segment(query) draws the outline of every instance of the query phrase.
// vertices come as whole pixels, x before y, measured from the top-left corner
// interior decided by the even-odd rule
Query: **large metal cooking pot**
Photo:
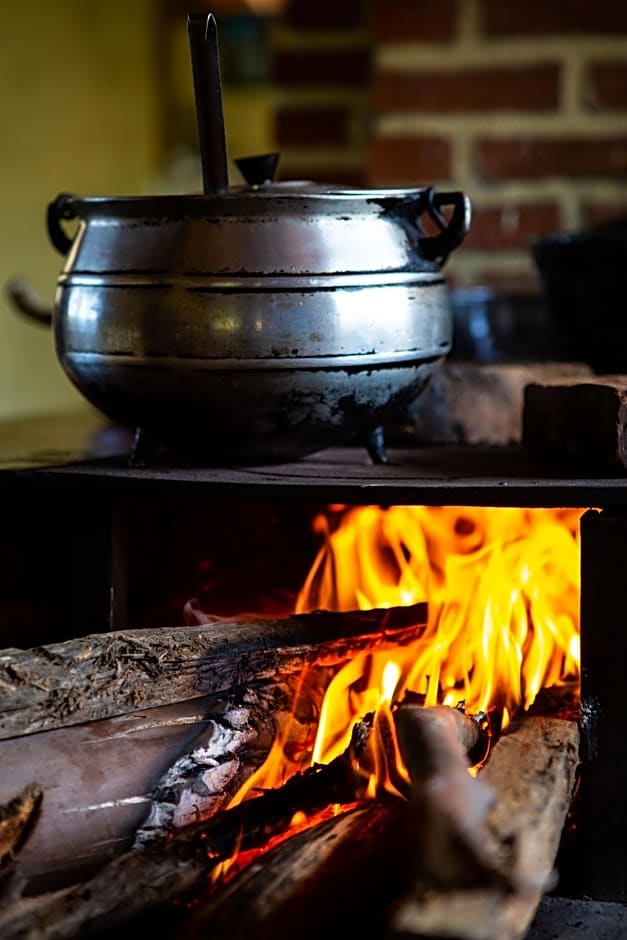
[[[91,403],[116,422],[133,427],[162,443],[190,450],[212,461],[292,459],[356,436],[368,441],[385,420],[416,398],[452,346],[452,312],[442,264],[469,231],[470,204],[463,192],[439,193],[430,188],[369,190],[336,189],[299,181],[233,187],[220,194],[114,198],[61,195],[48,206],[47,223],[52,244],[66,257],[56,290],[53,324],[57,356],[71,381]],[[73,238],[66,227],[73,219],[78,222]]]
[[[69,378],[92,403],[116,421],[138,427],[161,440],[221,459],[282,459],[296,457],[371,430],[418,395],[451,346],[452,327],[448,290],[440,267],[468,230],[469,204],[463,193],[437,194],[431,189],[392,191],[339,191],[311,185],[270,184],[229,191],[220,195],[119,199],[60,197],[48,208],[49,237],[67,258],[58,282],[54,325],[57,354]],[[73,216],[80,221],[75,240],[68,239],[59,220]],[[423,216],[440,221],[439,234],[425,237],[421,223]],[[442,209],[452,205],[452,221],[443,223]]]
[[[57,356],[70,379],[89,401],[115,421],[136,428],[139,437],[190,451],[212,461],[291,459],[361,434],[375,460],[386,458],[380,432],[384,421],[416,398],[451,347],[453,320],[442,264],[469,231],[470,203],[463,193],[437,193],[431,188],[387,190],[349,190],[299,182],[273,183],[277,153],[235,160],[247,185],[229,187],[216,20],[212,13],[187,15],[203,177],[203,194],[116,198],[81,198],[63,193],[48,206],[49,238],[66,259],[58,280],[53,321]],[[68,235],[64,220],[78,222],[74,237]]]

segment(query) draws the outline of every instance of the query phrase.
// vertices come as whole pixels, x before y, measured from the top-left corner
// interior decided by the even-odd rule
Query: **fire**
[[[468,711],[485,711],[497,706],[511,716],[518,708],[529,708],[541,688],[579,677],[579,519],[583,510],[488,508],[392,507],[386,508],[356,507],[319,516],[314,524],[322,539],[321,548],[297,600],[296,611],[361,609],[428,602],[428,629],[416,643],[393,654],[399,677],[392,699],[398,701],[407,690],[424,695],[425,704],[456,704],[463,698]],[[335,679],[328,697],[346,701],[359,668],[353,661]],[[321,721],[315,753],[318,760],[332,757],[334,736]],[[369,667],[376,689],[386,664],[372,662]],[[338,705],[325,702],[325,714],[337,714]],[[369,682],[368,697],[377,695]],[[372,661],[389,654],[372,654]]]
[[[399,793],[408,777],[394,739],[392,707],[409,694],[429,705],[463,705],[468,713],[498,712],[503,728],[520,709],[529,709],[541,688],[579,679],[579,519],[584,510],[451,507],[334,507],[319,515],[313,523],[322,545],[296,601],[297,614],[321,609],[344,611],[428,603],[428,624],[419,639],[404,648],[355,654],[331,679],[322,702],[315,741],[311,748],[303,748],[292,722],[286,722],[266,762],[233,800],[238,802],[257,789],[276,786],[305,766],[329,762],[348,749],[354,724],[368,714],[375,717],[365,759],[355,763],[356,774],[363,782],[363,796],[372,798],[381,787]]]

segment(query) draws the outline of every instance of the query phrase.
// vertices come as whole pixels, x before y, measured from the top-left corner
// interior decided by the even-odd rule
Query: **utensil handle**
[[[441,230],[438,234],[421,238],[420,245],[423,255],[429,260],[438,260],[442,266],[452,251],[463,241],[469,231],[471,218],[471,204],[467,195],[462,192],[437,192],[432,189],[428,189],[425,210],[429,216]],[[449,205],[453,207],[451,218],[447,221],[441,210]]]
[[[214,14],[188,14],[188,34],[191,58],[204,191],[206,195],[228,189],[228,170],[223,109],[221,79],[216,22]]]
[[[76,197],[69,193],[61,193],[55,200],[48,205],[46,218],[49,237],[54,247],[63,255],[67,254],[72,246],[74,239],[69,237],[60,224],[60,220],[69,220],[77,218],[77,213],[70,203]]]

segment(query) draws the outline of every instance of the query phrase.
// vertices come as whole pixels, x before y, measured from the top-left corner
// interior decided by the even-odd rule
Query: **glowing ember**
[[[332,679],[324,697],[315,741],[310,750],[295,747],[295,730],[288,724],[277,738],[267,761],[234,799],[238,802],[257,788],[278,786],[293,773],[310,764],[327,763],[347,749],[355,722],[372,713],[374,725],[366,756],[355,769],[365,797],[373,797],[381,787],[398,794],[408,778],[394,738],[392,708],[409,693],[428,705],[464,703],[468,714],[497,710],[504,726],[518,710],[529,708],[541,688],[579,679],[579,518],[584,510],[404,507],[334,507],[317,517],[313,524],[323,543],[295,605],[297,614],[320,609],[339,611],[428,603],[428,627],[416,642],[398,649],[356,654]]]

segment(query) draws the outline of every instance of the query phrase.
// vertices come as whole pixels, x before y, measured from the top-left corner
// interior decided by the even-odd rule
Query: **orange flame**
[[[492,705],[507,709],[510,715],[520,707],[529,708],[541,688],[579,677],[579,519],[583,510],[408,507],[356,507],[330,515],[320,515],[314,522],[324,541],[296,603],[297,613],[315,609],[350,610],[428,602],[429,618],[427,630],[417,642],[393,655],[401,675],[393,698],[398,699],[406,689],[425,695],[425,704],[456,704],[462,698],[468,711],[487,711]],[[315,751],[320,759],[325,748],[320,743]],[[357,671],[353,662],[346,667],[347,674]],[[322,726],[318,736],[328,737]],[[336,687],[342,682],[341,674],[335,680]]]
[[[317,517],[313,524],[323,543],[295,604],[297,614],[319,609],[345,611],[407,605],[428,602],[428,625],[419,640],[397,649],[357,654],[339,670],[326,688],[314,745],[296,752],[294,722],[287,722],[266,761],[235,798],[237,803],[255,788],[277,786],[306,763],[327,763],[348,749],[355,721],[374,713],[374,733],[370,737],[367,758],[356,770],[363,780],[363,795],[372,797],[382,786],[395,793],[407,774],[397,750],[390,765],[390,747],[380,746],[381,729],[394,727],[390,709],[409,692],[423,697],[425,705],[464,703],[468,714],[498,709],[504,726],[518,710],[529,708],[541,688],[579,679],[579,519],[584,510],[451,507],[334,507]]]

